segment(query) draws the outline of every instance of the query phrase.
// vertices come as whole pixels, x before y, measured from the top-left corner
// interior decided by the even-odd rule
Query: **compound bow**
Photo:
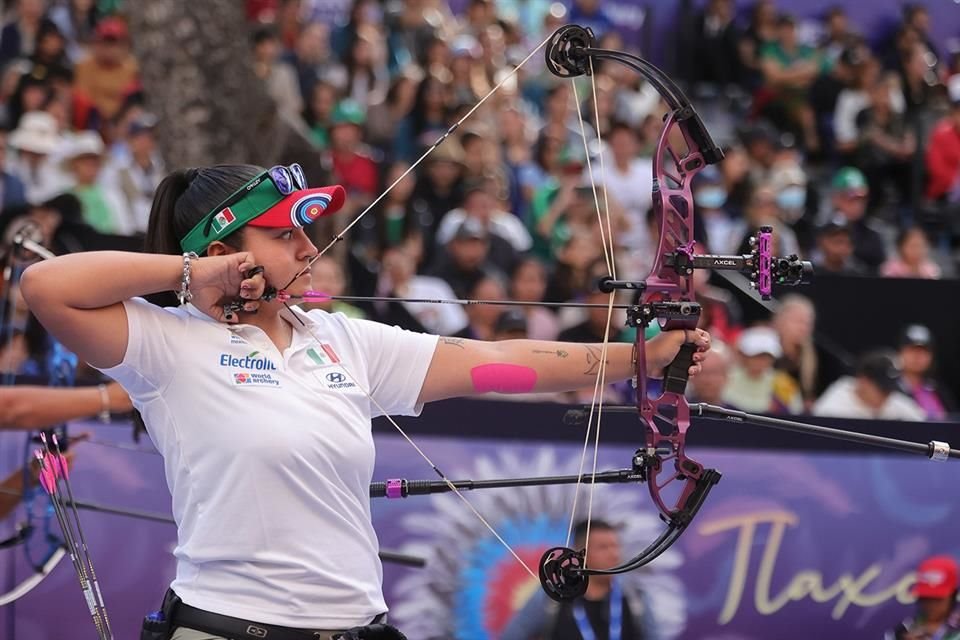
[[[664,373],[661,393],[655,396],[649,395],[645,356],[645,329],[655,321],[664,330],[691,330],[697,328],[701,309],[694,296],[693,271],[698,268],[737,270],[748,275],[762,298],[770,299],[773,283],[795,286],[812,274],[812,266],[796,257],[778,258],[772,257],[772,227],[763,227],[752,241],[753,253],[739,256],[694,255],[694,210],[691,192],[692,180],[702,169],[723,159],[723,151],[715,144],[686,95],[661,71],[643,59],[628,53],[593,48],[593,33],[588,29],[569,24],[555,32],[546,51],[547,68],[556,76],[571,78],[592,73],[592,60],[612,60],[638,71],[662,95],[669,109],[653,158],[653,207],[660,224],[660,237],[655,263],[644,281],[627,281],[605,278],[600,281],[601,290],[611,294],[619,290],[637,291],[640,300],[627,311],[628,325],[636,328],[636,367],[637,407],[645,433],[645,446],[638,451],[632,464],[642,480],[647,482],[651,497],[668,526],[659,538],[631,559],[615,567],[600,569],[584,567],[585,554],[562,546],[547,550],[541,561],[539,575],[543,587],[551,597],[561,600],[578,596],[586,590],[588,575],[624,573],[646,565],[669,548],[687,527],[721,476],[715,469],[707,469],[686,455],[685,441],[690,422],[690,410],[684,394],[695,346],[686,343]],[[683,483],[675,499],[665,498],[664,489],[675,482]],[[685,149],[677,147],[674,129],[681,134]]]
[[[389,415],[381,409],[384,416],[442,478],[438,481],[393,479],[371,485],[371,497],[399,498],[419,494],[453,491],[531,575],[537,577],[548,596],[561,602],[584,594],[590,575],[625,573],[646,565],[670,548],[687,528],[721,475],[686,456],[685,443],[692,410],[684,395],[696,345],[684,344],[673,362],[664,371],[662,387],[657,396],[649,389],[645,358],[645,329],[655,322],[663,330],[695,330],[701,315],[692,280],[695,269],[734,270],[749,276],[761,299],[771,299],[773,285],[799,285],[812,277],[812,265],[796,256],[773,257],[772,227],[760,227],[752,241],[749,255],[695,255],[692,179],[701,170],[724,159],[721,149],[715,144],[687,97],[663,72],[649,62],[629,53],[593,48],[594,35],[589,29],[569,24],[556,31],[514,69],[514,73],[545,45],[547,68],[556,76],[572,79],[593,73],[593,60],[611,60],[639,72],[660,94],[669,108],[653,159],[653,205],[661,229],[655,264],[643,281],[616,280],[612,252],[612,234],[607,221],[609,275],[598,283],[602,291],[609,293],[608,324],[587,430],[588,442],[605,372],[606,344],[616,291],[633,291],[639,300],[627,307],[627,325],[636,328],[636,408],[645,433],[644,445],[633,456],[631,468],[600,472],[585,476],[582,471],[587,448],[586,441],[579,475],[478,481],[448,479]],[[586,551],[557,546],[543,554],[536,575],[460,492],[472,489],[553,484],[609,483],[646,481],[652,499],[667,526],[664,532],[640,553],[618,566],[600,569],[585,567]],[[693,406],[696,413],[915,452],[936,460],[960,456],[960,452],[941,442],[913,443],[736,412],[701,404]],[[304,273],[370,210],[510,78],[509,74],[444,134],[390,186],[323,248],[290,282]],[[284,289],[269,289],[264,298],[288,301],[361,300],[362,296],[342,297],[315,291],[292,297]],[[380,407],[355,376],[350,375],[376,408]],[[670,500],[664,492],[674,482],[677,496]],[[594,198],[603,234],[603,219],[594,187]],[[447,300],[456,304],[479,304],[487,301]],[[574,411],[572,421],[583,420],[588,414]],[[602,401],[597,412],[597,442]],[[588,153],[587,166],[592,176]]]

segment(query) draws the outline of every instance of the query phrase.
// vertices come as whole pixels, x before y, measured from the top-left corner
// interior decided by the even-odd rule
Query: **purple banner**
[[[911,610],[912,571],[921,558],[937,552],[959,556],[960,504],[955,495],[956,466],[892,456],[741,452],[710,449],[693,452],[695,458],[725,474],[691,527],[676,546],[644,570],[625,576],[648,592],[664,638],[715,639],[757,639],[801,637],[875,638]],[[382,546],[427,558],[423,570],[385,564],[385,587],[392,618],[412,640],[440,638],[467,640],[494,639],[537,584],[456,495],[449,494],[374,503],[374,517]],[[136,638],[142,617],[155,607],[172,577],[173,526],[87,511],[80,513],[117,638]],[[564,544],[574,495],[572,485],[466,492],[466,497],[532,569],[545,547]],[[92,444],[78,445],[73,479],[78,500],[169,514],[169,499],[159,456]],[[417,443],[452,478],[472,479],[577,473],[581,447],[420,436]],[[12,605],[0,608],[0,638],[34,639],[91,636],[95,633],[68,558],[38,586]],[[623,552],[636,553],[659,534],[661,527],[644,485],[598,486],[592,501],[593,516],[622,525]],[[379,436],[377,478],[431,478],[430,469],[401,437]],[[0,552],[0,587],[5,591],[28,576],[21,547]],[[628,467],[633,449],[606,446],[599,454],[599,469]],[[90,430],[100,440],[129,441],[128,429],[85,424],[75,430]],[[581,488],[577,511],[587,512],[589,489]],[[23,513],[19,510],[0,533],[7,534]]]
[[[931,553],[960,553],[955,533],[960,525],[960,506],[954,494],[956,471],[952,466],[898,457],[736,452],[709,450],[694,457],[725,474],[681,542],[646,569],[625,577],[646,589],[664,638],[712,639],[757,639],[801,637],[878,637],[910,611],[914,566]],[[382,544],[429,558],[425,570],[388,568],[386,588],[394,619],[413,638],[493,639],[536,583],[456,495],[444,495],[375,503],[375,519]],[[469,492],[464,495],[534,570],[541,551],[565,541],[575,491],[571,485]],[[513,476],[578,473],[580,448],[434,439],[424,449],[431,456],[451,478],[482,479]],[[623,525],[623,553],[637,553],[657,536],[662,528],[643,485],[598,486],[593,499],[593,516]],[[397,438],[380,438],[380,477],[430,477],[407,444]],[[633,449],[602,448],[599,469],[628,467]],[[589,490],[582,487],[578,510],[586,513]]]

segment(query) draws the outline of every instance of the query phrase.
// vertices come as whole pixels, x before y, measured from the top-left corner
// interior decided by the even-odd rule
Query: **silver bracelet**
[[[191,267],[190,263],[191,259],[198,259],[198,255],[194,252],[187,252],[183,254],[183,269],[181,281],[181,287],[178,296],[181,306],[187,302],[192,301],[192,293],[190,292],[191,272]]]
[[[99,384],[98,388],[101,400],[101,409],[99,416],[100,421],[104,423],[110,423],[111,421],[110,405],[109,396],[105,384]]]

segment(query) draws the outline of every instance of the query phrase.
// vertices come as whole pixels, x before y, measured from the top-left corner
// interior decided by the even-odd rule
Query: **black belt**
[[[265,638],[269,640],[312,640],[340,630],[323,631],[285,627],[260,623],[205,611],[180,602],[173,614],[171,628],[183,627],[235,640],[245,640],[257,638]],[[380,622],[384,617],[380,614],[373,622]]]

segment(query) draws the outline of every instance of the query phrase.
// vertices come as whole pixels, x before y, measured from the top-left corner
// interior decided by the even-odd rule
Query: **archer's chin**
[[[303,295],[304,293],[312,288],[312,277],[310,273],[306,273],[301,276],[291,283],[285,288],[286,292],[292,295]]]

